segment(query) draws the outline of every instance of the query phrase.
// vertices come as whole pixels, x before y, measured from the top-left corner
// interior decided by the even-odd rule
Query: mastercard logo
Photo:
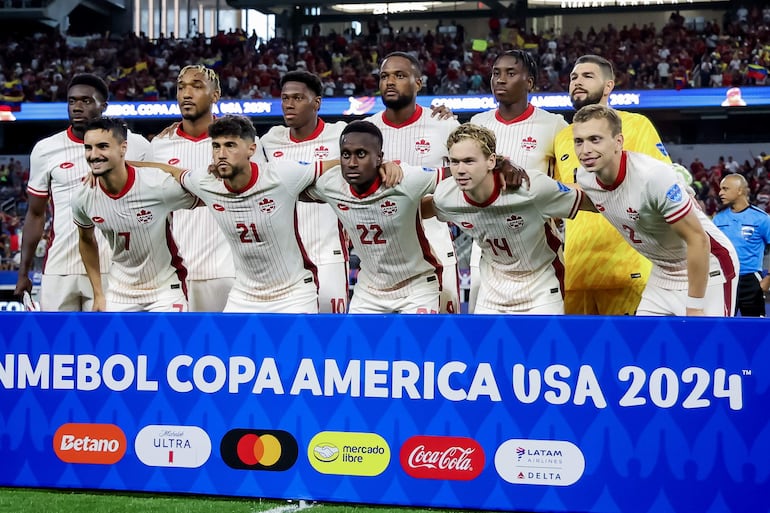
[[[225,434],[220,445],[220,451],[223,461],[231,468],[246,470],[284,471],[293,466],[298,456],[298,445],[296,439],[286,431],[276,430],[233,429]]]

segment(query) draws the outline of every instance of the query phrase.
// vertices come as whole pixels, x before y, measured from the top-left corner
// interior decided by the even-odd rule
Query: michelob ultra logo
[[[310,442],[307,450],[309,462],[318,472],[326,474],[364,476],[375,476],[381,474],[387,467],[390,461],[390,449],[386,441],[379,435],[371,433],[326,431],[314,436]]]
[[[69,423],[59,427],[53,436],[53,449],[59,459],[67,463],[102,464],[113,464],[121,460],[126,450],[126,437],[124,433],[118,426],[110,424]]]
[[[200,467],[209,459],[211,452],[211,441],[207,433],[199,427],[193,426],[165,425],[148,425],[141,429],[135,438],[134,449],[139,460],[147,466],[194,468]]]
[[[246,470],[285,471],[294,465],[298,456],[298,445],[296,439],[286,431],[272,430],[233,429],[225,434],[220,445],[220,451],[223,461],[232,468]]]

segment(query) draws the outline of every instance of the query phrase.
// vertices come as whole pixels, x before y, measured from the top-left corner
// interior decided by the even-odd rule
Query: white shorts
[[[269,301],[255,301],[248,298],[238,291],[232,290],[230,294],[226,305],[223,311],[226,313],[293,313],[297,314],[306,313],[318,314],[319,310],[318,301],[318,296],[315,283],[311,281],[307,283],[303,282],[296,286],[286,298]]]
[[[347,262],[333,262],[335,263],[322,264],[317,266],[317,275],[319,284],[318,297],[320,313],[346,313],[349,294],[349,270]]]
[[[459,276],[457,262],[449,264],[443,264],[442,281],[442,289],[439,298],[439,313],[460,313]]]
[[[480,271],[481,249],[474,240],[471,247],[471,255],[469,260],[470,274],[470,287],[468,303],[468,313],[475,313],[475,309],[478,296],[479,287],[481,279]]]
[[[113,300],[107,300],[106,311],[111,312],[188,312],[188,303],[186,297],[181,289],[175,289],[164,292],[160,298],[153,302],[139,303],[131,303],[117,302]]]
[[[499,309],[499,310],[477,306],[474,314],[495,314],[518,315],[564,315],[564,300],[534,307],[524,311],[515,311]]]
[[[407,314],[438,313],[439,303],[439,290],[438,283],[435,279],[429,282],[425,281],[417,285],[412,285],[410,294],[394,299],[385,299],[358,285],[354,289],[354,293],[350,302],[349,313],[364,314],[403,313]]]
[[[232,277],[227,278],[218,278],[206,280],[187,280],[189,311],[194,312],[222,312],[227,302],[228,296],[235,279]]]
[[[44,274],[41,279],[40,296],[41,311],[91,311],[93,306],[93,290],[87,275],[48,275]],[[103,290],[107,290],[108,274],[102,274],[102,284]]]
[[[636,315],[641,316],[686,316],[687,290],[670,290],[652,286],[648,283],[643,293]],[[723,317],[734,315],[738,280],[734,278],[723,283],[715,282],[710,282],[706,290],[704,312],[706,316]]]

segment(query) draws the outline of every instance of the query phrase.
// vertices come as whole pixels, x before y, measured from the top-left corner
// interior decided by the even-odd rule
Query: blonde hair
[[[486,158],[496,153],[496,139],[494,133],[489,129],[470,123],[464,123],[451,132],[446,143],[448,151],[456,143],[465,139],[470,139],[476,141],[481,149]]]
[[[219,77],[217,73],[212,69],[200,64],[196,64],[194,65],[188,65],[182,68],[179,73],[178,77],[182,77],[185,73],[189,71],[193,71],[198,72],[204,75],[211,84],[213,90],[221,94],[221,90]]]
[[[622,122],[619,116],[615,110],[602,104],[593,104],[591,105],[587,105],[578,110],[573,119],[573,124],[586,122],[595,119],[605,119],[608,123],[613,137],[622,133]]]

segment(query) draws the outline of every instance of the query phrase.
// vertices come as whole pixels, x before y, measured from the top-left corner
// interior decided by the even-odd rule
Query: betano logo
[[[211,452],[211,441],[207,433],[199,427],[193,426],[165,425],[149,425],[142,428],[135,438],[134,449],[139,460],[147,466],[187,468],[197,468],[201,466],[209,459]]]
[[[413,436],[404,442],[400,450],[400,459],[401,465],[407,474],[414,478],[452,480],[472,480],[479,476],[485,465],[485,456],[482,448],[476,440],[464,437],[432,436]]]
[[[312,467],[319,472],[324,474],[366,476],[375,476],[381,474],[387,467],[390,461],[390,449],[386,441],[379,435],[371,433],[326,431],[316,434],[311,440],[307,449],[307,456]]]
[[[126,450],[126,438],[124,433],[118,426],[111,424],[68,423],[61,426],[57,429],[53,438],[53,449],[59,459],[67,463],[102,464],[113,464],[121,460]]]
[[[225,434],[220,445],[220,451],[223,461],[232,468],[246,470],[285,471],[294,465],[298,456],[298,445],[296,439],[286,431],[272,430],[233,429]]]

